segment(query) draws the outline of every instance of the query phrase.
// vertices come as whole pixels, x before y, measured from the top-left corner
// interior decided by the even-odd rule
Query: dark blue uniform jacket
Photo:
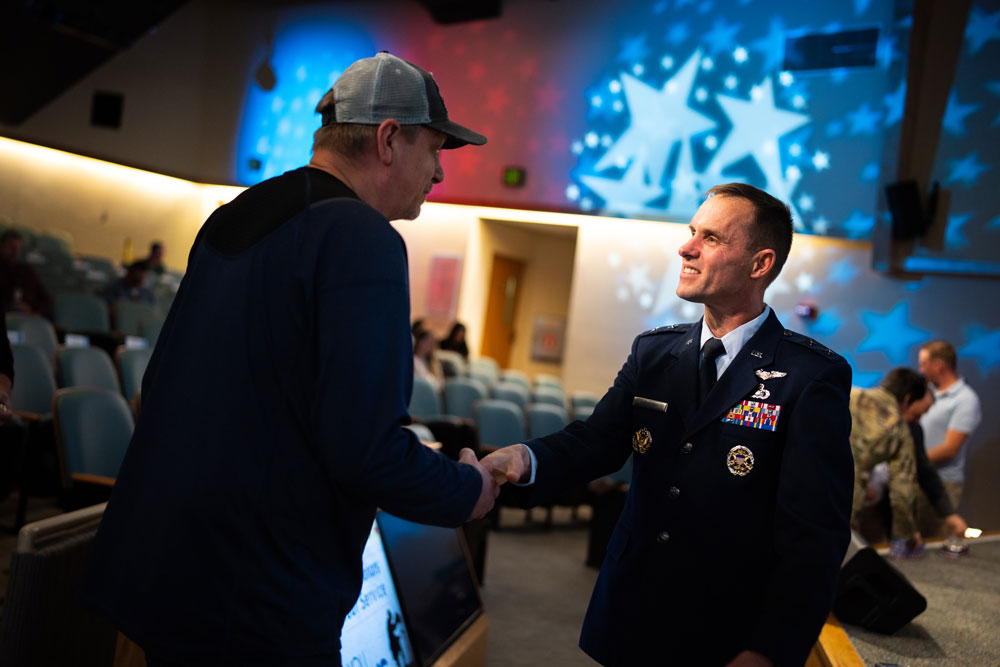
[[[637,337],[624,367],[589,419],[569,425],[564,431],[527,443],[537,455],[538,469],[529,504],[545,503],[564,485],[612,473],[633,454],[634,470],[626,504],[610,542],[582,630],[580,647],[602,664],[722,665],[744,648],[759,651],[782,665],[802,665],[831,607],[835,584],[849,539],[854,465],[848,439],[852,424],[848,406],[851,370],[843,359],[815,341],[784,329],[773,312],[732,362],[698,410],[695,397],[701,322],[655,329]],[[756,375],[757,369],[787,373],[764,381]],[[636,401],[639,396],[667,406]],[[648,444],[643,454],[632,447]]]
[[[186,273],[143,380],[141,414],[95,543],[82,592],[85,602],[105,614],[129,637],[164,661],[219,665],[339,665],[339,629],[361,590],[361,553],[377,507],[414,521],[454,526],[464,521],[478,498],[482,481],[473,467],[457,464],[421,445],[404,426],[413,382],[406,251],[402,239],[386,220],[330,175],[304,167],[251,188],[210,216],[195,241]]]

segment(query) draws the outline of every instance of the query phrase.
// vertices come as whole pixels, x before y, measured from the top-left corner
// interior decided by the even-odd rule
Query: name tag
[[[637,396],[633,400],[633,406],[641,408],[648,409],[659,412],[666,412],[668,408],[668,404],[667,403]]]
[[[721,422],[771,431],[775,431],[782,406],[747,400],[743,400],[735,406],[722,418]]]

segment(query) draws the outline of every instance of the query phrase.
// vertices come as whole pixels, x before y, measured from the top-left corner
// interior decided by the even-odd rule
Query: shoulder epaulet
[[[796,343],[830,359],[840,358],[838,354],[821,343],[805,335],[786,329],[784,332],[784,339],[788,341]]]
[[[674,324],[655,327],[639,334],[639,337],[655,334],[676,333],[686,333],[695,323],[680,323],[678,324]]]

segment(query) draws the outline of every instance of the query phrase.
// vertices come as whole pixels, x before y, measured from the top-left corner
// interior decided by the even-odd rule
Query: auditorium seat
[[[445,350],[437,349],[434,354],[442,368],[443,373],[447,378],[456,377],[464,377],[468,374],[467,363],[460,353],[450,350]]]
[[[134,426],[131,409],[120,393],[92,387],[73,387],[57,390],[53,402],[53,413],[64,487],[69,488],[77,483],[95,484],[110,487],[116,478],[130,440]]]
[[[142,336],[143,323],[157,316],[156,308],[152,304],[126,299],[119,299],[114,304],[112,311],[114,315],[114,330],[126,335],[137,336]]]
[[[14,666],[55,665],[73,665],[77,667],[109,667],[114,659],[117,633],[108,621],[78,604],[76,595],[86,561],[105,507],[101,504],[27,524],[20,529],[16,548],[12,554],[0,628],[0,664]]]
[[[547,374],[537,374],[535,377],[535,386],[537,387],[544,386],[557,388],[561,391],[564,391],[564,386],[562,380],[556,376]]]
[[[516,382],[505,382],[501,381],[493,386],[491,392],[492,398],[508,401],[517,405],[522,411],[526,408],[529,397],[528,389],[521,384]]]
[[[137,348],[129,349],[121,345],[116,352],[115,363],[120,377],[123,396],[129,400],[133,400],[140,389],[143,376],[152,354],[152,348]]]
[[[521,371],[513,369],[504,369],[498,373],[498,382],[514,383],[522,385],[526,391],[530,392],[531,388],[531,382],[527,374]]]
[[[578,391],[571,394],[570,399],[572,418],[576,420],[582,420],[587,418],[593,411],[593,409],[599,401],[599,398],[594,394],[587,392]]]
[[[531,401],[535,403],[547,403],[565,409],[566,404],[564,392],[559,388],[546,385],[536,385],[531,394]]]
[[[496,361],[488,357],[481,357],[474,359],[470,359],[468,363],[469,373],[470,377],[477,377],[488,387],[498,381],[499,369]]]
[[[31,344],[39,348],[48,360],[51,368],[55,368],[55,357],[58,344],[56,333],[54,328],[48,320],[39,315],[13,312],[8,312],[5,318],[8,332],[15,331],[21,334],[22,342]]]
[[[113,363],[110,357],[103,349],[95,347],[69,347],[61,349],[57,358],[57,379],[60,387],[71,387],[82,386],[95,387],[115,392],[121,394],[121,386]]]
[[[474,421],[475,415],[474,407],[476,402],[487,398],[487,388],[476,379],[457,377],[446,379],[444,390],[444,402],[446,414]]]
[[[102,299],[94,295],[80,292],[61,292],[54,296],[53,318],[54,324],[71,332],[110,332],[108,312],[106,304]]]
[[[53,369],[42,350],[33,344],[25,343],[12,343],[11,350],[13,355],[15,380],[11,396],[11,407],[18,412],[25,412],[40,417],[50,414],[52,409],[52,400],[56,387]]]
[[[528,420],[528,438],[536,438],[556,432],[564,428],[569,421],[565,408],[551,403],[533,403],[528,406],[526,413]]]
[[[523,410],[515,403],[500,399],[485,399],[476,405],[475,411],[480,443],[485,448],[498,448],[525,441],[526,434]]]
[[[430,381],[421,377],[414,377],[413,390],[409,407],[409,413],[415,420],[426,421],[438,418],[443,415],[442,399],[440,393]]]
[[[151,348],[155,347],[157,341],[166,317],[157,313],[155,315],[147,319],[140,321],[139,335],[146,339]]]

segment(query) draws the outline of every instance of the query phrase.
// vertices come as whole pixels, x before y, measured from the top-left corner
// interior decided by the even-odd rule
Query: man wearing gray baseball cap
[[[253,186],[211,214],[194,242],[185,276],[160,335],[142,385],[142,410],[92,551],[80,597],[145,650],[148,665],[339,665],[339,630],[358,597],[362,581],[361,556],[377,507],[414,521],[452,527],[490,511],[499,487],[466,449],[457,463],[421,445],[406,425],[413,377],[406,247],[388,221],[416,217],[431,187],[443,179],[439,150],[486,142],[485,137],[451,121],[432,75],[417,66],[384,52],[351,64],[316,107],[322,116],[309,165]]]

